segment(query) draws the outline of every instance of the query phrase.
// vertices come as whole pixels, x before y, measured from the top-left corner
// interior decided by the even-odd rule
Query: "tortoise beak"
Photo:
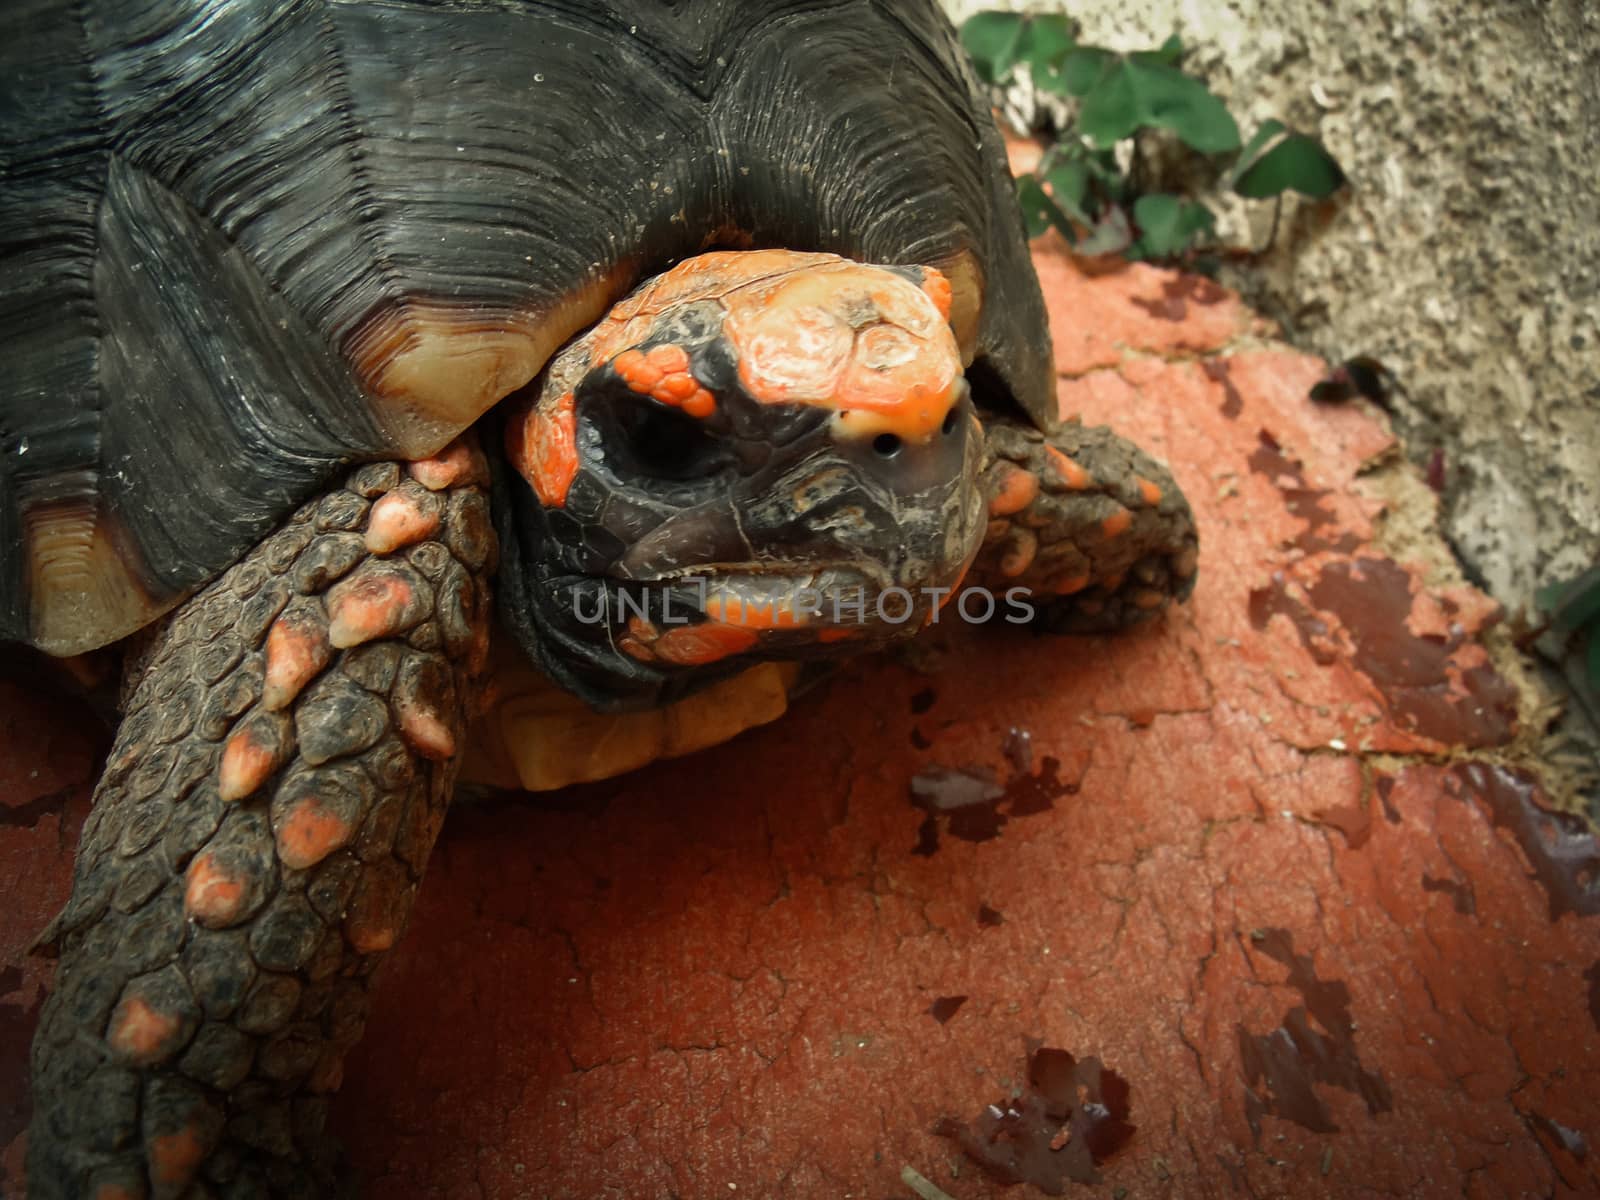
[[[879,596],[896,589],[895,613],[928,614],[958,583],[984,536],[983,505],[977,482],[982,447],[980,428],[964,390],[942,423],[928,435],[914,440],[889,433],[860,438],[824,425],[807,448],[777,456],[736,495],[674,514],[630,547],[610,571],[617,578],[640,581],[694,580],[704,596],[725,598],[717,619],[728,620],[728,607],[794,609],[796,591],[805,591],[823,614],[840,607],[858,614],[864,602],[866,624],[872,624]],[[894,620],[914,631],[922,621]]]

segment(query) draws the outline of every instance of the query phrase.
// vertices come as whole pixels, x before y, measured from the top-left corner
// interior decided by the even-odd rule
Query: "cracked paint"
[[[1507,695],[1482,643],[1495,608],[1468,588],[1432,589],[1421,566],[1389,559],[1374,541],[1383,515],[1360,476],[1394,445],[1381,414],[1362,401],[1330,408],[1305,399],[1327,366],[1275,343],[1237,300],[1147,266],[1080,271],[1046,239],[1039,258],[1055,324],[1062,412],[1113,425],[1171,464],[1200,521],[1203,565],[1192,604],[1119,640],[1055,639],[940,624],[914,662],[860,662],[801,699],[787,717],[721,748],[538,800],[497,799],[452,813],[404,939],[376,993],[367,1039],[351,1057],[332,1117],[371,1196],[884,1198],[904,1195],[905,1166],[957,1200],[1029,1195],[986,1178],[933,1125],[1018,1089],[1021,1038],[1101,1060],[1128,1082],[1137,1130],[1098,1170],[1125,1196],[1600,1195],[1591,1146],[1600,1120],[1600,937],[1592,838],[1543,809]],[[0,827],[0,1193],[16,1190],[26,1096],[21,1047],[50,967],[25,949],[63,899],[99,746],[82,711],[1,683]],[[1001,836],[969,841],[907,796],[919,774],[981,768],[1002,789],[1053,761],[1060,763],[1051,802],[996,801]],[[1251,1055],[1273,1036],[1294,1044],[1298,1077]],[[1259,612],[1261,592],[1313,614],[1326,634],[1303,638],[1293,611]],[[915,853],[928,819],[939,821],[937,853]],[[943,1024],[933,1005],[967,997]]]

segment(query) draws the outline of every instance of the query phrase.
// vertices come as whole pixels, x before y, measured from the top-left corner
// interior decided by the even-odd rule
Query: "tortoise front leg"
[[[967,580],[999,594],[1011,588],[1025,588],[1038,613],[1034,624],[1058,633],[1095,633],[1120,629],[1156,615],[1169,601],[1186,599],[1194,587],[1199,543],[1190,507],[1165,467],[1107,428],[1068,423],[1049,435],[1001,417],[985,421],[986,443],[981,485],[989,502],[990,523],[984,544]]]
[[[60,948],[60,967],[33,1045],[34,1112],[27,1157],[32,1200],[210,1195],[309,1195],[328,1187],[334,1168],[321,1134],[328,1096],[339,1084],[343,1057],[362,1033],[373,971],[400,934],[450,796],[470,702],[486,655],[494,548],[482,456],[461,444],[425,464],[371,464],[313,503],[177,612],[146,654],[80,843],[71,900],[46,936]]]

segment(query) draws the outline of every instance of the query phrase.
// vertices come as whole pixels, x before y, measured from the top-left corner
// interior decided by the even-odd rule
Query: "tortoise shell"
[[[64,655],[128,635],[224,569],[352,460],[428,455],[538,373],[555,350],[644,278],[710,247],[783,247],[941,269],[953,283],[952,324],[982,400],[1016,404],[1042,426],[1055,414],[1048,334],[998,135],[936,0],[603,0],[579,5],[548,0],[243,0],[225,5],[194,0],[9,0],[0,14],[0,397],[0,634]]]

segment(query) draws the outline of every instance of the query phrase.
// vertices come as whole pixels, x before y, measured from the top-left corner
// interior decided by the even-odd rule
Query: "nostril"
[[[953,406],[947,413],[941,425],[941,434],[947,436],[953,433],[957,426],[959,414],[958,407]]]
[[[877,435],[873,442],[873,449],[880,456],[886,459],[895,457],[900,451],[903,443],[900,437],[891,433],[885,433]]]

